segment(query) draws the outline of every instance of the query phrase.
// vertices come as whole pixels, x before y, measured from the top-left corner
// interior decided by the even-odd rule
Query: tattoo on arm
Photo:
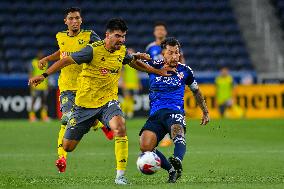
[[[208,109],[204,98],[200,90],[198,88],[197,90],[193,92],[195,98],[198,105],[201,109],[202,111],[208,113]]]

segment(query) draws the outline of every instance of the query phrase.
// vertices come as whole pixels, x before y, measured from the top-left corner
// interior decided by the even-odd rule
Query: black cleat
[[[177,172],[176,171],[173,171],[169,172],[168,184],[169,183],[175,183],[177,179]]]
[[[180,160],[175,157],[171,157],[170,156],[169,161],[176,171],[177,173],[177,178],[175,179],[179,179],[181,177],[182,173],[182,164]]]

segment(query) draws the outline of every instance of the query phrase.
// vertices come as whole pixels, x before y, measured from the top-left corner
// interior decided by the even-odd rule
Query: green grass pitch
[[[146,119],[127,120],[127,125],[129,141],[129,159],[127,175],[131,185],[125,186],[116,186],[114,182],[115,170],[114,143],[105,139],[101,131],[96,132],[90,131],[83,139],[74,152],[68,154],[67,171],[63,174],[58,174],[55,166],[57,138],[59,127],[59,121],[30,123],[24,120],[12,121],[0,121],[0,188],[69,188],[95,188],[148,188],[178,189],[211,188],[284,188],[284,120],[279,119],[239,120],[213,120],[205,127],[199,126],[199,120],[188,120],[187,125],[187,153],[183,162],[184,170],[182,178],[175,184],[166,184],[167,176],[166,172],[162,170],[151,176],[143,175],[136,169],[136,160],[139,153],[138,140],[138,133]],[[173,147],[160,149],[168,156],[172,155]]]

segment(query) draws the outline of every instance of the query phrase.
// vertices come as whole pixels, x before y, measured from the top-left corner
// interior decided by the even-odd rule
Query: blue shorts
[[[76,92],[74,91],[64,91],[60,93],[60,110],[63,114],[67,113],[71,111],[75,104],[75,100]]]
[[[176,110],[165,109],[161,109],[157,111],[152,115],[150,116],[141,130],[139,134],[139,136],[141,136],[144,130],[149,130],[155,133],[157,137],[157,143],[156,145],[163,139],[165,135],[169,133],[171,136],[171,126],[175,124],[177,124],[181,125],[184,129],[185,133],[186,131],[186,124],[185,119],[184,112]]]
[[[108,128],[110,128],[109,121],[115,116],[119,116],[124,117],[118,101],[117,100],[113,100],[108,102],[103,106],[98,108],[85,108],[77,106],[74,107],[72,111],[71,115],[68,121],[67,128],[64,137],[66,139],[72,140],[76,140],[80,141],[83,136],[83,135],[87,133],[93,125],[94,123],[97,119],[102,123]]]

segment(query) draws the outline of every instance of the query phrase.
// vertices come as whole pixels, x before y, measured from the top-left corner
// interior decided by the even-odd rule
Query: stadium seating
[[[276,9],[276,13],[280,20],[283,31],[284,29],[284,1],[282,0],[270,0],[270,2],[274,5]]]
[[[0,44],[2,50],[0,72],[27,72],[27,66],[18,67],[18,65],[26,65],[36,54],[37,50],[42,49],[47,53],[51,53],[57,49],[55,34],[59,31],[64,30],[65,26],[63,20],[63,9],[70,6],[77,6],[82,8],[83,24],[83,28],[95,30],[101,37],[104,37],[104,29],[107,19],[114,17],[122,17],[127,20],[129,26],[129,30],[127,38],[127,45],[139,51],[144,51],[146,45],[154,40],[153,35],[153,25],[155,21],[163,21],[168,24],[169,36],[174,36],[179,39],[182,44],[182,49],[188,65],[199,71],[211,70],[216,71],[222,66],[227,66],[231,69],[236,70],[253,70],[253,67],[233,11],[232,10],[229,0],[185,0],[173,1],[167,0],[149,1],[145,0],[137,1],[124,0],[120,1],[101,0],[93,1],[84,0],[80,1],[54,0],[47,1],[39,0],[27,0],[23,1],[0,1],[0,36],[3,40]],[[280,7],[284,8],[284,3],[278,3]]]

